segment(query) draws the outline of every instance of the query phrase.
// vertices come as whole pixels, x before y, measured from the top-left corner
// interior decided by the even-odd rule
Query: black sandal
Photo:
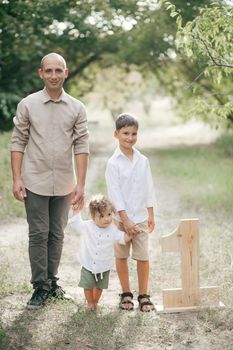
[[[133,298],[133,294],[130,292],[124,292],[118,295],[122,298],[121,299],[119,304],[119,308],[122,310],[131,311],[134,309],[134,303],[132,302]],[[128,307],[123,307],[123,305],[127,305],[125,304],[129,304]]]
[[[155,310],[155,308],[153,304],[150,299],[150,295],[144,294],[143,295],[139,295],[138,298],[139,305],[140,311],[145,312],[149,312]],[[144,310],[144,306],[148,306],[146,305],[150,306],[150,309],[145,308]]]

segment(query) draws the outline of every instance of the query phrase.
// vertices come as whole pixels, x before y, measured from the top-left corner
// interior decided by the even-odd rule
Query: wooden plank
[[[168,289],[164,289],[162,292],[163,296],[163,305],[164,309],[169,308],[176,307],[174,308],[181,307],[186,307],[197,306],[201,304],[202,303],[214,305],[218,305],[219,304],[220,296],[219,287],[215,286],[208,286],[206,287],[201,287],[200,290],[200,300],[195,303],[189,303],[188,304],[187,299],[183,299],[183,292],[181,288]]]
[[[204,307],[202,305],[196,306],[182,307],[178,307],[164,308],[164,305],[156,305],[155,307],[157,312],[160,313],[175,313],[190,312],[194,312],[199,310],[201,310],[199,309]],[[206,307],[211,308],[215,307],[222,308],[226,306],[220,301],[219,302],[219,303],[215,305],[210,305]]]
[[[178,228],[170,234],[162,237],[161,240],[162,252],[180,252],[181,270],[181,288],[167,289],[163,290],[163,305],[157,305],[156,308],[158,312],[180,312],[194,310],[203,303],[220,306],[224,305],[219,300],[219,288],[215,286],[200,287],[199,274],[199,263],[200,259],[199,254],[199,220],[195,218],[193,219],[187,219],[181,220]]]
[[[182,302],[183,306],[191,305],[195,305],[199,304],[200,300],[199,287],[199,224],[198,220],[182,220],[179,226],[178,231],[179,246],[181,257],[181,274],[182,296]]]

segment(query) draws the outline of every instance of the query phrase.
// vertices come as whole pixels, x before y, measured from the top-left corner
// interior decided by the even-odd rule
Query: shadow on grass
[[[29,349],[29,345],[32,344],[33,334],[33,329],[32,324],[36,322],[35,314],[25,309],[21,312],[19,316],[17,316],[11,325],[6,327],[2,328],[3,335],[0,339],[0,350],[22,350]],[[41,310],[36,313],[43,311]],[[31,350],[35,348],[30,348]]]
[[[137,312],[125,312],[117,309],[112,311],[107,308],[103,308],[97,313],[85,310],[84,305],[79,305],[77,311],[72,316],[70,322],[64,325],[63,334],[50,349],[63,350],[64,348],[68,350],[77,350],[75,349],[84,350],[88,349],[101,350],[113,350],[126,349],[129,345],[130,349],[136,341],[137,330],[143,325],[148,322],[151,323],[148,318],[145,322],[144,315],[140,314]]]

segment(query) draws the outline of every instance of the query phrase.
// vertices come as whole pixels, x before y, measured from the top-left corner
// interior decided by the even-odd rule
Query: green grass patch
[[[1,325],[0,323],[0,349],[6,349],[6,343],[7,337],[5,332],[2,326]]]
[[[183,147],[179,147],[160,150],[156,150],[155,161],[152,161],[153,157],[150,157],[153,172],[157,175],[175,180],[177,190],[181,196],[183,200],[194,207],[204,207],[210,210],[223,210],[229,212],[233,210],[233,136],[229,135],[220,138],[216,144],[205,146]],[[0,197],[1,201],[0,214],[0,220],[7,219],[11,217],[24,217],[25,213],[23,204],[15,200],[12,194],[12,182],[10,162],[10,154],[9,149],[11,132],[0,134]],[[93,187],[93,193],[101,192],[105,192],[104,175],[97,178]]]
[[[231,213],[233,209],[233,141],[232,134],[221,138],[214,144],[206,146],[180,147],[161,150],[156,151],[155,162],[151,162],[154,173],[166,178],[170,178],[176,185],[176,189],[179,193],[182,199],[189,205],[196,207],[203,207],[212,211],[219,210],[223,210]]]
[[[1,133],[0,136],[0,198],[1,202],[0,211],[0,220],[7,219],[11,217],[25,217],[24,211],[24,207],[23,203],[21,203],[15,200],[12,193],[12,178],[11,174],[10,155],[10,145],[11,131],[6,133]]]

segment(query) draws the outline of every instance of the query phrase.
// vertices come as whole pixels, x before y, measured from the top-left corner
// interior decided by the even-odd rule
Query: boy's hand
[[[131,237],[132,237],[139,233],[139,231],[140,231],[138,227],[135,223],[128,219],[129,220],[124,220],[123,223],[124,228],[126,233]]]
[[[130,241],[131,241],[132,237],[133,236],[131,236],[126,233],[125,234],[125,241],[126,243]]]
[[[149,216],[148,219],[148,232],[150,233],[154,230],[155,226],[155,221],[153,216]]]
[[[148,218],[147,222],[148,226],[148,232],[150,233],[154,230],[155,226],[154,214],[154,210],[153,207],[149,207],[147,208],[148,214]]]

